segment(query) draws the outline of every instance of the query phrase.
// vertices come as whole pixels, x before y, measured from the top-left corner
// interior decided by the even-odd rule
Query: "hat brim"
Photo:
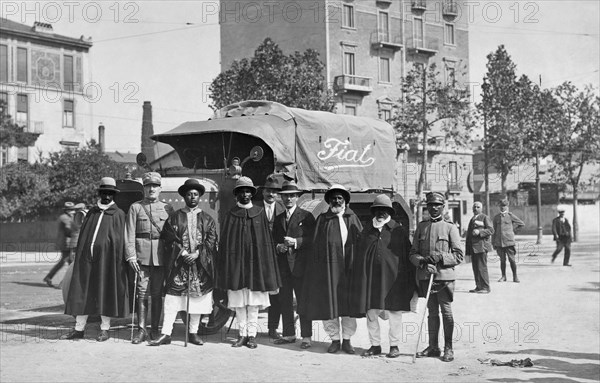
[[[281,190],[283,191],[278,191],[278,194],[298,194],[300,195],[304,193],[306,191],[300,190]]]
[[[205,194],[205,188],[203,185],[199,184],[200,185],[182,185],[182,186],[178,188],[178,194],[183,197],[185,197],[185,195],[188,191],[193,189],[198,190],[201,196]]]
[[[336,189],[338,188],[334,189],[331,189],[326,192],[324,198],[327,204],[328,202],[328,205],[330,201],[329,201],[331,194],[332,194],[337,191],[341,193],[344,197],[346,203],[347,205],[350,201],[350,194],[347,190],[341,189]]]
[[[244,185],[240,186],[234,187],[233,191],[233,195],[236,195],[237,190],[243,188],[247,188],[252,190],[252,194],[255,195],[257,191],[257,188],[253,186],[247,185]]]
[[[381,205],[370,206],[370,210],[372,213],[374,209],[383,209],[387,210],[390,215],[390,216],[394,216],[396,213],[395,209],[392,207]]]
[[[115,187],[105,187],[103,188],[101,187],[96,189],[97,191],[98,192],[105,191],[111,192],[115,194],[120,192],[120,190]]]

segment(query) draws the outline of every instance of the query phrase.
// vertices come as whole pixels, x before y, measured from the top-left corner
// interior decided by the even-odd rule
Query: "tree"
[[[29,147],[34,145],[39,135],[38,133],[27,132],[22,125],[21,127],[13,121],[12,117],[8,113],[7,103],[3,100],[0,100],[0,146],[4,148],[11,147]]]
[[[578,227],[577,214],[578,192],[586,180],[581,179],[584,165],[600,162],[600,127],[599,114],[600,100],[595,89],[588,85],[582,92],[570,82],[565,82],[557,87],[554,92],[559,106],[559,112],[553,128],[548,131],[549,140],[552,144],[553,152],[552,157],[554,165],[550,170],[555,181],[570,184],[573,194],[573,227],[574,241],[578,240]]]
[[[530,82],[525,75],[517,81],[516,66],[502,44],[496,51],[488,55],[487,72],[482,85],[483,94],[481,103],[477,106],[483,116],[487,129],[484,145],[488,151],[490,161],[501,174],[502,192],[506,194],[506,181],[509,173],[513,167],[521,163],[523,159],[523,144],[525,131],[523,127],[525,123],[523,119],[527,114],[527,104],[526,97],[530,96]]]
[[[34,219],[48,212],[48,207],[54,206],[54,202],[50,192],[50,183],[46,166],[39,163],[31,164],[27,162],[16,162],[7,164],[1,168],[0,187],[0,221],[14,221]]]
[[[426,180],[427,152],[427,146],[430,141],[429,133],[434,125],[441,124],[444,137],[446,141],[460,147],[468,144],[471,130],[474,125],[470,105],[470,96],[467,88],[462,86],[453,78],[449,81],[441,81],[439,72],[435,64],[431,64],[428,68],[414,66],[403,79],[403,98],[399,104],[400,112],[390,121],[396,130],[398,146],[415,145],[420,140],[423,148],[422,155],[422,164],[417,187],[416,200],[420,202]],[[416,203],[414,216],[418,223],[421,219],[421,211]],[[462,70],[467,70],[465,65]]]
[[[334,105],[332,92],[328,89],[324,73],[325,67],[315,50],[309,49],[303,53],[297,52],[287,57],[273,40],[266,38],[256,49],[253,57],[234,61],[229,69],[219,74],[212,82],[209,88],[213,102],[210,106],[213,110],[217,110],[227,105],[246,100],[267,100],[281,103],[287,106],[313,110],[331,111]]]

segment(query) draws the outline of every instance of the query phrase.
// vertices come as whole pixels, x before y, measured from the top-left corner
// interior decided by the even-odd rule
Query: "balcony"
[[[454,18],[458,16],[458,4],[453,0],[444,0],[442,8],[442,12],[443,16],[450,18]]]
[[[29,128],[28,131],[32,133],[41,134],[45,133],[44,132],[44,121],[33,121],[29,124]]]
[[[426,0],[412,0],[411,5],[412,10],[415,12],[421,12],[425,11],[427,7]]]
[[[391,5],[393,1],[391,0],[376,0],[376,3],[383,6],[389,6]]]
[[[448,182],[447,186],[449,194],[459,194],[462,192],[463,188],[463,187],[462,183],[458,182]]]
[[[352,75],[341,75],[335,77],[334,82],[334,90],[341,93],[352,92],[368,94],[372,92],[371,78]]]
[[[370,42],[371,40],[371,46],[377,49],[388,48],[396,51],[403,49],[402,38],[400,35],[390,36],[389,32],[383,31],[372,32]]]
[[[439,40],[437,39],[421,39],[410,38],[407,42],[407,53],[414,55],[421,55],[429,57],[434,55],[438,53],[439,49]]]

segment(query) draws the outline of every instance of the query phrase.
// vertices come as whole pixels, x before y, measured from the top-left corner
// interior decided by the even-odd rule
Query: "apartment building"
[[[27,148],[2,148],[0,154],[0,166],[8,162],[25,161],[33,162],[43,153],[81,146],[93,137],[92,114],[93,101],[86,92],[94,92],[90,70],[89,51],[92,46],[91,39],[66,37],[55,33],[51,24],[36,22],[31,26],[0,18],[0,98],[7,103],[8,113],[18,125],[22,126],[26,131],[40,134],[34,146]]]
[[[257,46],[267,37],[272,38],[286,54],[311,48],[317,51],[325,65],[327,81],[335,93],[336,113],[366,116],[389,120],[397,111],[398,102],[402,97],[402,79],[413,66],[425,67],[434,62],[444,81],[457,81],[467,87],[470,74],[458,69],[468,64],[468,29],[465,4],[462,0],[286,0],[266,2],[221,0],[219,12],[221,44],[221,70],[227,70],[234,60],[252,56]],[[444,191],[449,197],[449,213],[458,224],[466,228],[473,198],[467,181],[472,164],[472,150],[445,146],[440,132],[431,131],[425,191]],[[395,187],[407,200],[416,195],[422,146],[416,144],[408,148],[398,148],[397,174]]]

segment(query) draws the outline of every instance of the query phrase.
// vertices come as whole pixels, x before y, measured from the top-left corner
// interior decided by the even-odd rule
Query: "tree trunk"
[[[423,101],[422,105],[423,132],[423,141],[422,164],[421,171],[418,182],[417,186],[417,190],[416,207],[417,211],[415,215],[417,225],[422,219],[422,209],[420,205],[423,189],[426,185],[427,181],[427,144],[428,124],[427,120],[426,97],[427,93],[426,92],[427,83],[426,82],[426,70],[424,67],[423,72]],[[415,227],[416,230],[416,224]]]
[[[502,197],[507,196],[507,190],[506,183],[508,175],[508,172],[503,169],[501,172],[501,185]]]
[[[578,199],[578,189],[576,185],[572,185],[573,187],[573,242],[577,242],[578,240],[578,217],[577,213]]]

